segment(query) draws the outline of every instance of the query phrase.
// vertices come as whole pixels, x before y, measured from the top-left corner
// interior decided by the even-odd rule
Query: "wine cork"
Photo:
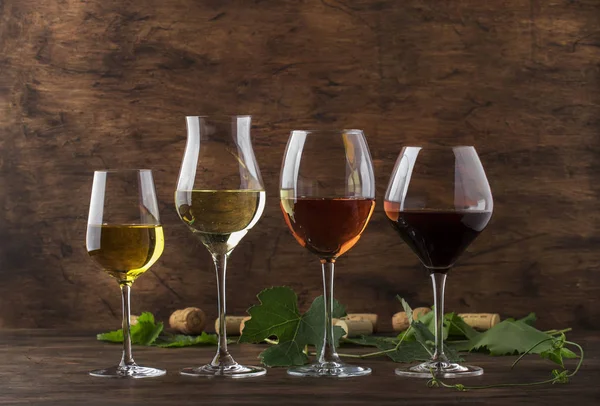
[[[245,325],[246,322],[252,318],[249,316],[243,318],[240,324],[239,330],[239,334],[242,335]]]
[[[206,315],[202,310],[196,307],[188,307],[188,308],[176,310],[171,315],[169,319],[169,324],[171,328],[183,334],[192,334],[197,335],[202,333],[206,325]]]
[[[342,320],[340,319],[336,321],[335,320],[334,325],[342,328],[345,332],[344,338],[353,337],[358,337],[364,335],[371,335],[373,332],[373,325],[370,321],[366,320],[352,320],[346,319]]]
[[[240,335],[240,330],[242,322],[247,316],[226,316],[225,318],[226,328],[226,332],[232,336],[236,335]],[[220,320],[218,317],[215,321],[215,330],[218,335],[219,333],[219,324]]]
[[[407,316],[405,312],[399,312],[394,314],[392,318],[392,326],[394,331],[403,331],[409,328],[410,323]],[[432,309],[425,307],[421,307],[413,309],[413,320],[417,320],[420,317],[430,312]]]
[[[497,324],[501,321],[499,314],[495,313],[461,313],[463,314],[458,314],[468,325],[476,329],[483,330],[487,330],[491,328]]]
[[[378,316],[377,314],[367,313],[350,313],[345,316],[340,320],[362,321],[367,321],[371,323],[373,327],[373,332],[377,332],[378,328],[377,324],[378,322]]]

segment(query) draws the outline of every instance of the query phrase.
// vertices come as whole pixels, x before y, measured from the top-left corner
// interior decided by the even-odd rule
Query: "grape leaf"
[[[562,349],[561,347],[561,356],[568,359],[579,358],[579,356],[568,348],[563,347]]]
[[[552,343],[552,347],[548,350],[544,351],[539,354],[542,358],[547,359],[559,365],[563,368],[565,368],[563,358],[578,358],[577,354],[568,349],[569,348],[564,347],[566,340],[564,333],[561,333],[560,336],[553,338]]]
[[[396,350],[388,352],[385,354],[395,362],[408,363],[415,361],[427,361],[431,359],[431,353],[417,341],[403,342],[398,346],[398,339],[391,337],[384,337],[364,336],[359,340],[352,340],[362,345],[373,346],[383,351],[394,349]]]
[[[246,323],[239,343],[258,343],[270,337],[277,337],[278,343],[263,351],[259,356],[263,364],[270,367],[281,366],[302,365],[308,362],[308,358],[304,351],[306,345],[315,345],[318,355],[322,350],[324,331],[324,300],[321,295],[315,299],[307,312],[302,315],[298,308],[297,297],[293,290],[287,287],[276,287],[263,290],[257,296],[261,304],[252,306],[248,311],[251,317]],[[345,308],[334,300],[333,317],[339,318],[345,316]],[[334,340],[337,345],[344,332],[343,328],[335,326],[334,331]]]
[[[198,345],[217,345],[218,341],[217,335],[213,334],[207,334],[206,332],[202,332],[202,334],[197,336],[179,335],[175,335],[163,337],[159,337],[154,344],[157,346],[165,348],[178,347],[182,347]]]
[[[147,346],[152,344],[158,338],[164,327],[162,322],[156,323],[153,314],[148,312],[143,312],[138,318],[137,323],[133,326],[131,326],[131,338],[133,344],[145,345]]]
[[[110,342],[117,343],[122,343],[124,339],[122,329],[117,330],[104,333],[97,334],[97,340]]]
[[[451,337],[454,339],[466,339],[471,340],[478,336],[480,333],[473,328],[464,321],[458,314],[453,313],[449,313],[444,315],[444,335],[445,339]]]
[[[412,309],[408,303],[401,297],[398,295],[397,294],[397,299],[400,300],[402,306],[404,311],[406,314],[408,320],[411,321],[413,320],[413,313]]]
[[[446,340],[450,337],[454,340],[459,340],[464,339],[471,340],[481,333],[479,333],[465,322],[458,314],[452,312],[444,314],[443,330],[444,340]],[[417,320],[424,324],[432,334],[435,334],[435,311],[428,312],[430,313],[419,316]],[[408,336],[412,335],[409,331]]]
[[[507,319],[499,323],[490,329],[480,334],[470,341],[469,350],[487,349],[491,355],[503,355],[520,354],[525,352],[538,343],[544,340],[552,338],[551,336],[541,331],[536,329],[525,322],[520,320],[515,321]],[[552,343],[550,339],[548,341],[540,344],[531,350],[531,353],[541,354],[543,352],[552,349]]]
[[[143,345],[147,346],[154,343],[162,331],[164,326],[162,322],[156,323],[153,314],[145,311],[138,318],[136,325],[131,325],[130,329],[131,343],[137,345]],[[119,330],[98,334],[97,339],[101,341],[116,342],[123,342],[123,332],[121,328]]]
[[[405,342],[408,343],[416,341],[421,345],[422,349],[426,351],[429,356],[427,360],[431,358],[435,350],[435,324],[435,317],[434,312],[431,312],[418,318],[417,321],[412,320],[412,310],[406,301],[398,296],[398,297],[402,304],[404,310],[409,318],[411,328],[398,336],[398,339],[403,341],[398,350],[398,352]],[[449,347],[444,343],[443,345],[444,353],[450,361],[463,361],[455,350]],[[448,315],[453,320],[455,314],[452,313]],[[428,322],[429,326],[423,322]]]
[[[537,317],[535,313],[531,312],[526,316],[521,319],[518,320],[531,326],[535,326],[534,325],[537,320]]]

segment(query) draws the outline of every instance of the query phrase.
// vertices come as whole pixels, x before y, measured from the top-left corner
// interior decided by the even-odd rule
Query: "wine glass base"
[[[292,376],[309,377],[324,377],[345,378],[363,376],[371,374],[371,368],[363,367],[337,362],[329,362],[327,363],[316,363],[309,365],[296,367],[288,369],[287,373]]]
[[[395,371],[396,375],[417,378],[432,378],[432,372],[436,378],[458,378],[483,375],[484,370],[480,367],[447,362],[441,363],[430,361],[411,367],[405,368],[397,368]]]
[[[185,368],[180,371],[180,374],[185,376],[206,377],[210,378],[220,376],[234,378],[246,378],[262,376],[266,374],[266,369],[261,367],[253,366],[244,366],[236,363],[229,366],[216,366],[209,364],[198,367],[191,367]]]
[[[166,370],[156,368],[146,367],[135,365],[131,365],[127,366],[116,366],[104,369],[95,370],[88,373],[90,375],[95,377],[116,378],[132,378],[136,379],[143,378],[153,378],[162,376],[166,374]]]

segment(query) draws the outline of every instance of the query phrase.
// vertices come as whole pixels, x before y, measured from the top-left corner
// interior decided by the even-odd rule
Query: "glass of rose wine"
[[[219,335],[217,352],[211,363],[202,366],[185,368],[180,373],[184,375],[209,377],[220,376],[236,378],[256,377],[266,374],[266,370],[260,367],[239,365],[230,354],[227,347],[226,326],[226,296],[225,281],[227,260],[234,249],[248,232],[259,220],[264,210],[266,197],[260,172],[253,150],[250,137],[251,123],[251,116],[211,117],[187,116],[187,142],[181,167],[175,194],[175,206],[180,218],[211,254],[216,271],[218,295]]]
[[[375,205],[375,183],[371,157],[363,132],[359,130],[338,131],[292,131],[287,144],[282,166],[280,184],[280,205],[287,225],[298,242],[319,258],[322,268],[325,307],[323,333],[323,346],[316,363],[288,369],[288,374],[296,376],[315,376],[348,377],[367,375],[371,373],[371,368],[344,364],[336,353],[332,323],[334,266],[337,259],[355,245],[368,224]]]
[[[444,295],[447,274],[462,253],[486,227],[492,215],[493,207],[492,194],[482,165],[475,149],[469,146],[452,147],[404,147],[397,160],[389,182],[384,202],[384,210],[393,227],[421,261],[433,284],[435,315],[435,351],[431,360],[412,367],[395,369],[396,375],[429,378],[432,372],[440,378],[450,378],[481,375],[484,371],[480,367],[450,362],[444,353],[443,342]]]
[[[94,175],[88,221],[86,241],[87,251],[91,258],[119,283],[122,293],[122,302],[123,320],[122,324],[124,348],[120,365],[90,372],[91,376],[102,377],[142,378],[162,376],[167,372],[162,369],[138,366],[135,362],[132,355],[130,332],[130,292],[133,282],[159,259],[164,249],[164,235],[160,221],[156,194],[151,170],[114,170],[112,171],[96,171]]]

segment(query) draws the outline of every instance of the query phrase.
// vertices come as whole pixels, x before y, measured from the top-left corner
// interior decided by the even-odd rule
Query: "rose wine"
[[[438,272],[443,273],[447,272],[457,259],[487,225],[493,213],[482,211],[445,211],[423,210],[406,210],[400,211],[398,203],[385,201],[384,208],[387,216],[395,230],[399,233],[401,237],[417,255],[423,264],[431,272]]]
[[[175,198],[176,209],[180,217],[207,248],[213,254],[225,254],[231,252],[260,218],[264,209],[266,196],[264,191],[258,190],[193,190],[189,191],[175,191]]]
[[[375,203],[375,199],[353,198],[281,198],[281,206],[285,220],[297,241],[303,246],[323,260],[334,260],[354,246],[359,239],[367,224],[372,214]]]
[[[147,270],[156,262],[163,252],[164,248],[164,237],[162,225],[112,225],[104,224],[102,225],[88,225],[86,241],[87,249],[90,257],[103,267],[106,272],[122,284],[131,284],[143,273]]]

